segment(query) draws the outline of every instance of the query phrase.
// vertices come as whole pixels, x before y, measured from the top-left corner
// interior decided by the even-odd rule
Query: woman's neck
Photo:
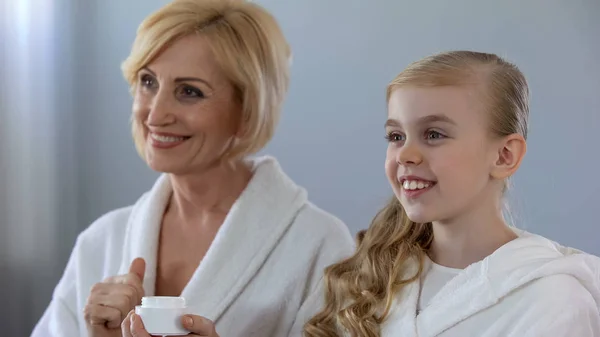
[[[433,232],[434,238],[428,253],[434,263],[447,267],[464,269],[471,264],[482,260],[507,243],[517,238],[516,234],[506,223],[499,208],[494,207],[489,209],[479,208],[469,214],[453,220],[433,223]]]
[[[215,213],[227,213],[248,184],[252,176],[252,172],[249,166],[242,162],[232,165],[225,164],[213,167],[201,173],[193,175],[170,175],[171,184],[173,189],[173,194],[166,211],[171,213],[183,223],[198,223],[198,220]]]

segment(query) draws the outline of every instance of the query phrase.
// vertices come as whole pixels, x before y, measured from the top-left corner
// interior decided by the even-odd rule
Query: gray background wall
[[[282,121],[273,141],[264,152],[276,155],[289,175],[307,188],[314,203],[342,218],[354,232],[365,227],[390,193],[382,168],[386,146],[383,135],[385,85],[409,62],[429,54],[448,49],[473,49],[498,53],[517,63],[528,77],[533,94],[529,152],[514,181],[511,197],[512,210],[518,226],[600,256],[600,231],[597,217],[600,183],[596,176],[600,159],[596,136],[600,123],[600,0],[452,1],[261,0],[279,20],[293,48],[294,56],[291,87]],[[0,297],[7,299],[11,309],[0,308],[1,335],[26,336],[42,313],[61,274],[77,234],[105,211],[130,204],[150,186],[158,174],[150,171],[136,155],[129,133],[130,98],[118,66],[128,53],[138,24],[145,16],[167,2],[158,0],[104,0],[90,1],[60,0],[2,0],[0,28],[0,129]]]

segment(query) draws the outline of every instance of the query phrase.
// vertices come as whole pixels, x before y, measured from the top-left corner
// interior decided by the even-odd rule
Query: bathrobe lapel
[[[460,322],[478,312],[496,303],[499,299],[491,288],[486,276],[487,270],[487,261],[483,261],[468,267],[447,283],[434,297],[430,303],[420,314],[417,318],[417,328],[419,337],[431,337],[436,336]]]
[[[123,251],[124,253],[119,274],[124,274],[128,272],[131,263],[136,257],[141,257],[146,261],[146,266],[143,284],[145,295],[150,296],[154,295],[156,278],[158,246],[160,229],[165,208],[172,192],[171,186],[167,175],[161,175],[157,180],[151,190],[144,195],[133,207],[127,226]]]
[[[382,336],[417,336],[417,307],[420,289],[419,282],[411,282],[403,287],[392,303],[392,309],[382,328]],[[404,278],[408,278],[415,274],[418,268],[417,262],[410,264],[404,274]]]

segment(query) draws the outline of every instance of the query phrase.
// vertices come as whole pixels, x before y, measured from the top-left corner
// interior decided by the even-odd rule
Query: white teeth
[[[182,141],[186,139],[185,137],[181,137],[163,136],[152,133],[150,134],[151,138],[160,142],[165,142],[165,143]]]
[[[409,190],[415,190],[428,188],[431,184],[428,182],[412,180],[413,181],[405,180],[402,185],[404,189]]]

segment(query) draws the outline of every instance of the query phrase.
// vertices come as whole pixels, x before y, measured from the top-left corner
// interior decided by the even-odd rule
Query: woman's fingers
[[[193,334],[188,336],[209,337],[219,337],[215,330],[213,322],[203,317],[194,315],[187,315],[182,317],[182,323],[185,328]],[[121,325],[121,329],[122,337],[152,337],[145,329],[141,317],[132,310],[124,319]]]
[[[109,307],[98,304],[88,304],[85,309],[84,314],[85,319],[93,326],[96,325],[105,325],[109,328],[119,328],[122,318],[121,310],[111,307]]]
[[[140,316],[134,313],[130,316],[130,328],[131,336],[134,337],[151,337],[145,329],[142,320]]]
[[[121,324],[121,329],[122,337],[132,337],[131,328],[131,317],[134,313],[133,309],[132,311],[130,311]]]
[[[144,295],[144,291],[142,282],[137,274],[130,273],[123,275],[117,276],[111,279],[111,282],[107,283],[113,285],[121,285],[121,287],[127,286],[132,288],[126,292],[131,295],[131,297],[137,300],[136,302],[140,300]]]
[[[86,323],[88,330],[94,332],[92,335],[107,335],[107,329],[116,329],[123,328],[122,322],[127,317],[129,312],[137,305],[141,303],[141,300],[144,295],[143,282],[145,271],[145,261],[141,258],[137,258],[132,262],[128,273],[126,274],[109,277],[102,282],[97,283],[91,288],[84,312]],[[135,336],[135,334],[129,331],[130,336]],[[129,321],[131,324],[131,316]]]
[[[123,319],[128,313],[137,303],[137,299],[135,291],[132,287],[125,285],[114,285],[113,293],[109,294],[105,294],[97,295],[92,299],[90,301],[91,304],[101,305],[118,309],[121,313]]]
[[[185,328],[194,334],[194,336],[211,337],[219,337],[215,330],[215,327],[213,322],[203,317],[194,315],[186,315],[182,317],[182,323]]]

